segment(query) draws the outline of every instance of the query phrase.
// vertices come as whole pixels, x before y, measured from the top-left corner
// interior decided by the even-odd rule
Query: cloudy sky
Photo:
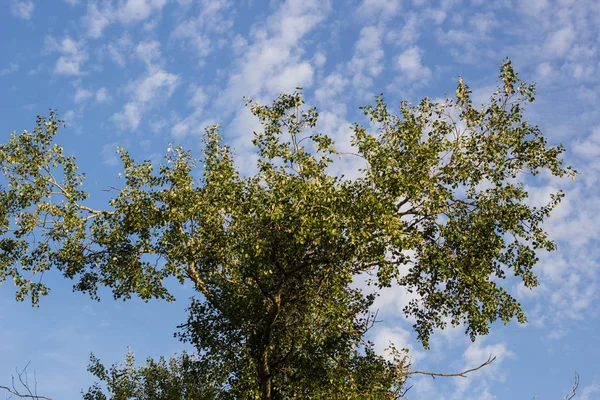
[[[349,146],[349,124],[364,121],[356,108],[372,102],[375,94],[384,93],[389,103],[453,95],[459,74],[473,87],[476,100],[481,103],[494,89],[500,63],[508,55],[524,79],[538,82],[537,102],[526,113],[531,122],[540,126],[551,144],[565,143],[567,161],[582,173],[575,182],[557,181],[544,176],[528,182],[532,203],[541,203],[561,187],[568,195],[546,226],[560,248],[550,255],[541,254],[537,269],[542,286],[531,292],[510,279],[506,284],[526,308],[529,324],[494,325],[492,334],[472,344],[460,329],[435,333],[430,352],[418,347],[410,324],[400,312],[408,297],[398,288],[384,292],[377,305],[383,320],[372,335],[380,350],[393,340],[397,347],[410,347],[416,369],[452,372],[480,364],[492,353],[498,357],[495,363],[465,379],[411,378],[410,399],[560,399],[569,390],[576,370],[582,376],[578,400],[600,399],[600,317],[598,313],[600,235],[600,3],[596,0],[441,0],[37,0],[4,0],[0,1],[0,140],[7,141],[10,132],[33,128],[35,116],[55,107],[68,124],[58,139],[67,152],[75,155],[88,176],[87,191],[99,196],[99,207],[108,186],[119,186],[116,146],[122,145],[138,158],[159,159],[172,141],[200,154],[199,136],[206,125],[219,122],[227,141],[237,149],[239,168],[251,172],[253,161],[250,139],[258,124],[244,107],[243,95],[266,103],[280,93],[303,87],[308,103],[320,107],[320,130],[334,136],[340,148]],[[121,360],[129,345],[138,357],[169,355],[183,348],[172,336],[176,325],[184,320],[190,287],[175,288],[179,301],[172,303],[113,302],[108,295],[99,304],[72,290],[60,277],[49,275],[52,292],[35,311],[26,303],[15,303],[10,283],[0,286],[0,384],[8,383],[14,368],[31,361],[30,371],[35,369],[40,393],[63,400],[77,399],[93,380],[85,370],[90,351],[108,363]],[[353,166],[341,163],[340,171]]]

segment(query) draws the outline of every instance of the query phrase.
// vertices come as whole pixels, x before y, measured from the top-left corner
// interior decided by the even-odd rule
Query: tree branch
[[[567,395],[565,396],[565,400],[569,400],[573,399],[576,395],[576,391],[579,386],[580,378],[579,380],[579,375],[576,371],[573,385],[571,389]]]
[[[30,364],[28,363],[20,372],[16,369],[18,379],[21,384],[25,389],[28,393],[22,393],[16,388],[15,383],[15,378],[13,374],[12,378],[12,387],[4,386],[0,385],[0,389],[6,390],[8,392],[12,395],[21,398],[33,399],[38,400],[54,400],[50,397],[42,396],[37,394],[37,381],[35,378],[35,372],[34,374],[35,386],[32,393],[28,380],[27,368]]]
[[[404,374],[407,375],[418,375],[416,374],[429,375],[434,379],[437,377],[461,377],[466,378],[467,374],[478,370],[492,363],[496,358],[490,354],[489,359],[482,364],[474,368],[469,369],[461,372],[453,373],[443,373],[424,371],[410,371]]]

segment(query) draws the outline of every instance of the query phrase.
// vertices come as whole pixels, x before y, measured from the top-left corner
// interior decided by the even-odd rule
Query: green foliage
[[[19,289],[17,300],[29,295],[35,306],[49,288],[33,278],[54,267],[76,282],[74,288],[96,297],[99,286],[111,287],[115,298],[174,299],[162,284],[167,276],[194,283],[198,295],[189,305],[189,317],[176,335],[197,348],[195,357],[184,355],[135,369],[130,355],[125,366],[107,370],[94,359],[90,370],[107,385],[113,399],[139,398],[386,399],[400,397],[408,366],[404,352],[392,352],[391,361],[375,354],[363,337],[375,320],[369,309],[375,298],[350,285],[358,274],[373,276],[371,283],[381,288],[395,283],[419,295],[403,311],[417,320],[414,327],[425,348],[434,329],[462,323],[471,339],[487,334],[492,321],[526,320],[520,305],[499,283],[508,273],[520,277],[528,288],[538,285],[533,269],[537,249],[555,249],[541,225],[563,196],[559,191],[545,207],[537,208],[525,204],[528,194],[519,178],[525,172],[536,174],[545,170],[558,177],[575,176],[575,171],[561,165],[562,147],[550,147],[537,127],[523,120],[524,104],[533,101],[534,86],[521,81],[507,60],[501,67],[501,85],[488,104],[478,109],[472,106],[469,87],[460,79],[455,100],[437,104],[426,98],[417,105],[403,103],[395,115],[382,98],[362,109],[376,129],[354,124],[352,142],[365,166],[359,179],[351,180],[331,175],[327,170],[337,153],[330,136],[314,133],[319,113],[314,109],[304,110],[300,92],[280,96],[268,107],[249,101],[247,105],[264,127],[253,135],[259,163],[255,175],[243,176],[236,170],[230,149],[223,143],[216,126],[207,128],[201,161],[179,147],[171,149],[158,169],[148,161],[136,163],[125,150],[120,150],[126,184],[107,210],[94,210],[82,204],[89,195],[79,189],[84,177],[77,173],[77,164],[51,141],[62,124],[55,114],[39,119],[34,133],[13,134],[8,144],[0,146],[0,166],[9,183],[0,200],[0,280],[10,276]],[[90,389],[86,399],[105,399],[98,385]],[[201,162],[203,175],[197,180],[192,173]]]
[[[191,400],[216,398],[217,391],[209,384],[212,377],[210,373],[205,373],[197,368],[197,362],[185,352],[176,357],[172,357],[167,361],[162,356],[158,362],[148,358],[146,365],[139,368],[135,366],[133,353],[128,352],[123,364],[105,368],[96,357],[92,355],[88,369],[95,377],[106,383],[110,398],[105,393],[100,384],[94,384],[83,396],[83,400],[105,400],[109,398],[117,400],[135,399],[156,400]]]

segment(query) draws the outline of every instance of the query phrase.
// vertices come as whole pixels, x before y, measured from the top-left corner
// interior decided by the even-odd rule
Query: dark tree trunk
[[[278,296],[273,299],[273,303],[269,311],[263,332],[260,348],[260,352],[258,362],[258,372],[261,385],[262,400],[272,400],[272,387],[271,389],[272,377],[269,362],[269,347],[271,343],[271,336],[272,328],[280,311],[280,297]]]

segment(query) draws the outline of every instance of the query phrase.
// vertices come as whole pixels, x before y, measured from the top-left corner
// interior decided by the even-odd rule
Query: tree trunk
[[[271,389],[272,378],[269,363],[269,348],[271,341],[271,336],[272,328],[276,320],[280,310],[280,297],[278,296],[273,299],[273,303],[269,311],[263,332],[260,349],[260,352],[258,362],[258,372],[261,384],[262,400],[272,400]]]

